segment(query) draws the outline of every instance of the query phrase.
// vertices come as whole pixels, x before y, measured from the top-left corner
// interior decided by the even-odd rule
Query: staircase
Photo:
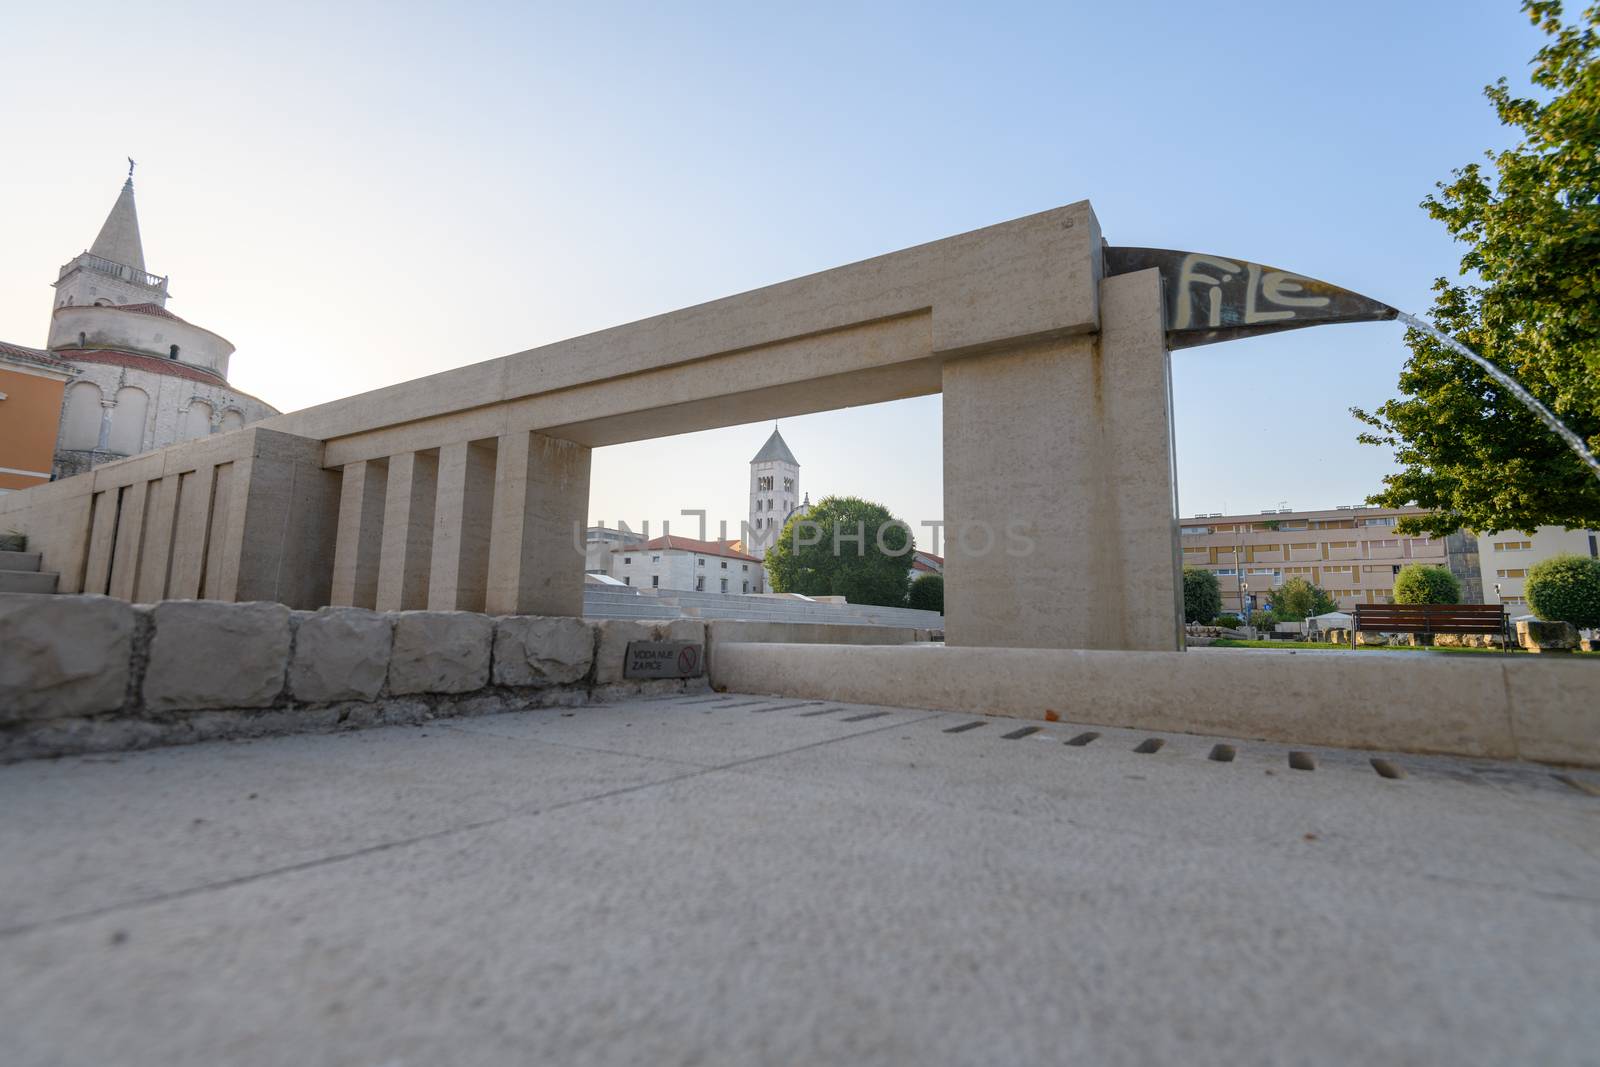
[[[41,556],[35,552],[0,551],[0,593],[55,594],[60,576],[52,572],[40,572]]]

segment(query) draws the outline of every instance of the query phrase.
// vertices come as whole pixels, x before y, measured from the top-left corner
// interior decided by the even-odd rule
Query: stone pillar
[[[449,444],[440,448],[431,564],[428,591],[429,610],[484,611],[497,465],[497,440],[490,440]]]
[[[196,470],[180,474],[178,490],[170,576],[166,596],[171,599],[194,599],[200,597],[211,519],[212,492],[215,480],[214,467],[202,466]]]
[[[119,491],[115,488],[93,493],[91,529],[87,553],[83,593],[103,595],[107,594],[119,502]]]
[[[438,466],[438,451],[402,453],[389,458],[381,549],[375,608],[381,611],[424,609],[427,605]]]
[[[111,596],[130,601],[134,598],[147,510],[147,504],[152,485],[144,480],[121,487],[121,512],[118,520],[108,592]]]
[[[179,495],[180,476],[175,474],[163,477],[160,481],[151,483],[151,497],[150,510],[146,522],[146,533],[136,586],[134,599],[143,603],[152,603],[165,598],[171,561]]]
[[[332,580],[331,603],[335,605],[375,608],[382,543],[388,468],[387,461],[375,460],[350,463],[342,470],[340,504]]]
[[[951,645],[1162,650],[1182,649],[1181,587],[1176,520],[1168,356],[1164,343],[1160,281],[1154,270],[1109,278],[1101,283],[1101,334],[1044,341],[947,362],[943,368],[946,543],[946,639]]]
[[[586,528],[590,470],[590,448],[528,431],[503,434],[498,443],[486,596],[486,612],[497,615],[522,614],[582,616],[584,559],[582,531]]]

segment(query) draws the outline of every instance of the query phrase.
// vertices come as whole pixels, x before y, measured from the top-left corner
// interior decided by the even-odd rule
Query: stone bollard
[[[1571,653],[1578,645],[1578,634],[1574,627],[1565,622],[1527,620],[1516,623],[1518,643],[1526,650],[1537,653]]]

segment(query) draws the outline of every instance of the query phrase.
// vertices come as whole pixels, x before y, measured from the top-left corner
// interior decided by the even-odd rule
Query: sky
[[[1461,249],[1417,204],[1453,170],[1511,142],[1481,94],[1500,75],[1519,88],[1541,39],[1510,0],[1354,0],[1336,5],[1261,3],[846,4],[278,3],[270,5],[76,3],[72,19],[43,2],[0,1],[0,64],[9,82],[0,124],[0,340],[43,346],[57,268],[91,243],[133,158],[147,268],[171,277],[171,310],[235,343],[231,381],[285,411],[517,351],[1088,198],[1109,241],[1243,257],[1327,280],[1408,310],[1426,311],[1434,277],[1456,275]],[[1387,452],[1359,444],[1349,409],[1390,399],[1406,354],[1401,328],[1389,323],[1326,327],[1178,351],[1172,357],[1180,513],[1357,504],[1394,468]],[[942,517],[940,399],[936,396],[783,420],[810,496],[849,493],[880,501],[913,524]],[[595,450],[590,518],[639,526],[697,507],[736,526],[745,513],[749,461],[772,429],[765,423]]]

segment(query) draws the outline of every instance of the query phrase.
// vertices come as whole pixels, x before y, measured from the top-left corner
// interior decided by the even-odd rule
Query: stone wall
[[[688,619],[657,623],[428,611],[378,612],[348,607],[295,612],[277,603],[175,600],[137,606],[111,597],[0,595],[0,761],[215,739],[429,721],[435,718],[584,703],[632,694],[706,689],[706,678],[634,682],[621,677],[627,643],[642,640],[706,641],[706,624]]]

